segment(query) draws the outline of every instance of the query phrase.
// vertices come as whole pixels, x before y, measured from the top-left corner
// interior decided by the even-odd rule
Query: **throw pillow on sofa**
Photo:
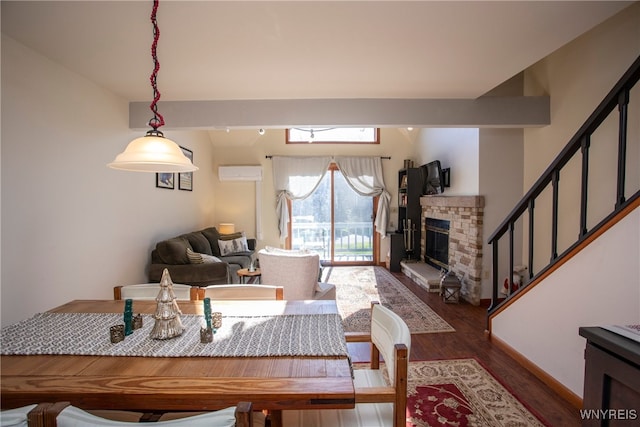
[[[220,234],[215,227],[210,227],[200,231],[200,233],[205,236],[209,243],[212,251],[212,255],[219,257],[224,255],[220,252],[220,248],[219,243],[220,240],[227,241],[244,237],[246,238],[246,234],[243,232],[238,232],[227,234]]]
[[[175,237],[158,243],[156,247],[158,256],[159,256],[163,263],[171,265],[178,265],[189,264],[189,260],[186,254],[186,249],[191,247],[188,240],[182,237]]]
[[[195,252],[188,247],[186,251],[188,257],[191,264],[199,264],[215,262],[223,262],[222,260],[214,256]]]
[[[236,232],[228,234],[219,234],[219,240],[231,240],[246,237],[245,233],[243,231],[239,232]]]
[[[230,255],[236,253],[245,252],[249,252],[246,236],[242,235],[242,236],[238,238],[234,238],[230,240],[218,240],[219,247],[221,256],[225,256]]]
[[[200,232],[192,232],[179,236],[188,240],[190,244],[191,248],[195,253],[199,253],[213,255],[212,251],[211,246],[207,238]]]

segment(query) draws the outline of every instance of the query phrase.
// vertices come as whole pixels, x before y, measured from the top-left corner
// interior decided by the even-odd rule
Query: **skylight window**
[[[286,136],[286,144],[309,143],[324,143],[347,144],[379,144],[379,129],[371,127],[364,128],[348,127],[326,127],[322,128],[293,128],[287,129]]]

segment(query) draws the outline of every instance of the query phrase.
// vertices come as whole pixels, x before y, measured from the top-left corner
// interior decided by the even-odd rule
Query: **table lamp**
[[[235,232],[235,225],[232,223],[220,223],[218,229],[219,233],[222,234],[231,234]]]

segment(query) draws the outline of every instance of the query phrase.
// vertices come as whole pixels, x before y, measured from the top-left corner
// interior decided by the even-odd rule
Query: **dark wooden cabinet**
[[[421,212],[420,199],[422,193],[424,183],[421,168],[408,168],[406,169],[401,169],[398,173],[398,232],[404,236],[404,229],[410,226],[413,231],[412,248],[413,248],[412,259],[417,260],[420,256],[421,224]],[[407,248],[405,247],[403,256],[405,256]]]
[[[580,327],[579,334],[587,339],[585,354],[585,371],[582,422],[582,426],[622,426],[639,425],[640,421],[640,343],[600,327]]]

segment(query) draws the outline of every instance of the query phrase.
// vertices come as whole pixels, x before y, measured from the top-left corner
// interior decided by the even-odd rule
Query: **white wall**
[[[638,208],[619,223],[566,263],[550,277],[527,293],[526,297],[509,307],[492,322],[492,335],[507,343],[578,396],[583,395],[585,340],[577,334],[579,326],[624,325],[640,323],[640,287],[637,282],[640,275],[640,208]]]
[[[531,95],[544,93],[550,95],[551,109],[551,126],[525,130],[525,151],[524,188],[525,192],[534,183],[595,109],[640,53],[640,4],[634,4],[609,20],[540,61],[525,72],[525,84],[526,94]],[[591,139],[590,160],[604,166],[589,171],[591,186],[589,196],[589,222],[591,226],[597,224],[611,209],[615,202],[615,184],[617,145],[617,110]],[[559,237],[559,253],[575,241],[578,231],[578,210],[574,208],[579,204],[580,191],[575,191],[580,182],[580,156],[562,171],[560,182]],[[632,100],[630,127],[628,180],[637,186],[639,181],[638,177],[640,112]],[[551,190],[547,190],[536,204],[536,228],[551,229]],[[536,236],[534,242],[536,255],[534,263],[534,273],[550,260],[550,234]],[[640,87],[634,91],[637,103]]]
[[[507,216],[522,197],[523,139],[523,129],[480,129],[479,178],[479,194],[484,196],[485,203],[483,223],[483,266],[481,298],[486,299],[492,298],[492,247],[487,243],[490,236]],[[508,246],[504,248],[501,241],[499,253],[499,284],[509,275],[509,257]],[[521,247],[516,247],[514,257],[517,266],[522,258]],[[518,224],[515,231],[516,236],[522,236],[522,227]]]
[[[150,251],[158,240],[212,224],[214,205],[211,162],[212,148],[206,132],[165,132],[168,136],[194,151],[194,163],[202,169],[194,173],[194,192],[155,188],[155,175],[117,171],[105,167],[132,139],[141,135],[128,130],[128,106],[127,102],[3,35],[2,40],[2,244],[1,316],[3,325],[15,322],[73,299],[112,298],[114,285],[145,282]]]
[[[425,128],[420,130],[416,146],[416,165],[421,165],[436,160],[440,160],[442,168],[450,168],[450,187],[445,189],[443,196],[456,195],[479,195],[479,128]]]
[[[2,179],[2,167],[1,169],[2,161],[2,134],[1,130],[3,129],[2,124],[2,115],[0,114],[0,189],[1,189]],[[2,245],[0,244],[0,326],[2,325],[1,318],[2,311],[1,302],[2,298],[1,294],[2,284]],[[0,242],[2,241],[2,202],[1,191],[0,192]],[[0,82],[2,77],[2,59],[0,55]],[[1,55],[2,49],[2,40],[0,37],[0,53]],[[2,90],[0,84],[0,100],[2,100]],[[0,106],[0,111],[1,113],[2,108]]]

